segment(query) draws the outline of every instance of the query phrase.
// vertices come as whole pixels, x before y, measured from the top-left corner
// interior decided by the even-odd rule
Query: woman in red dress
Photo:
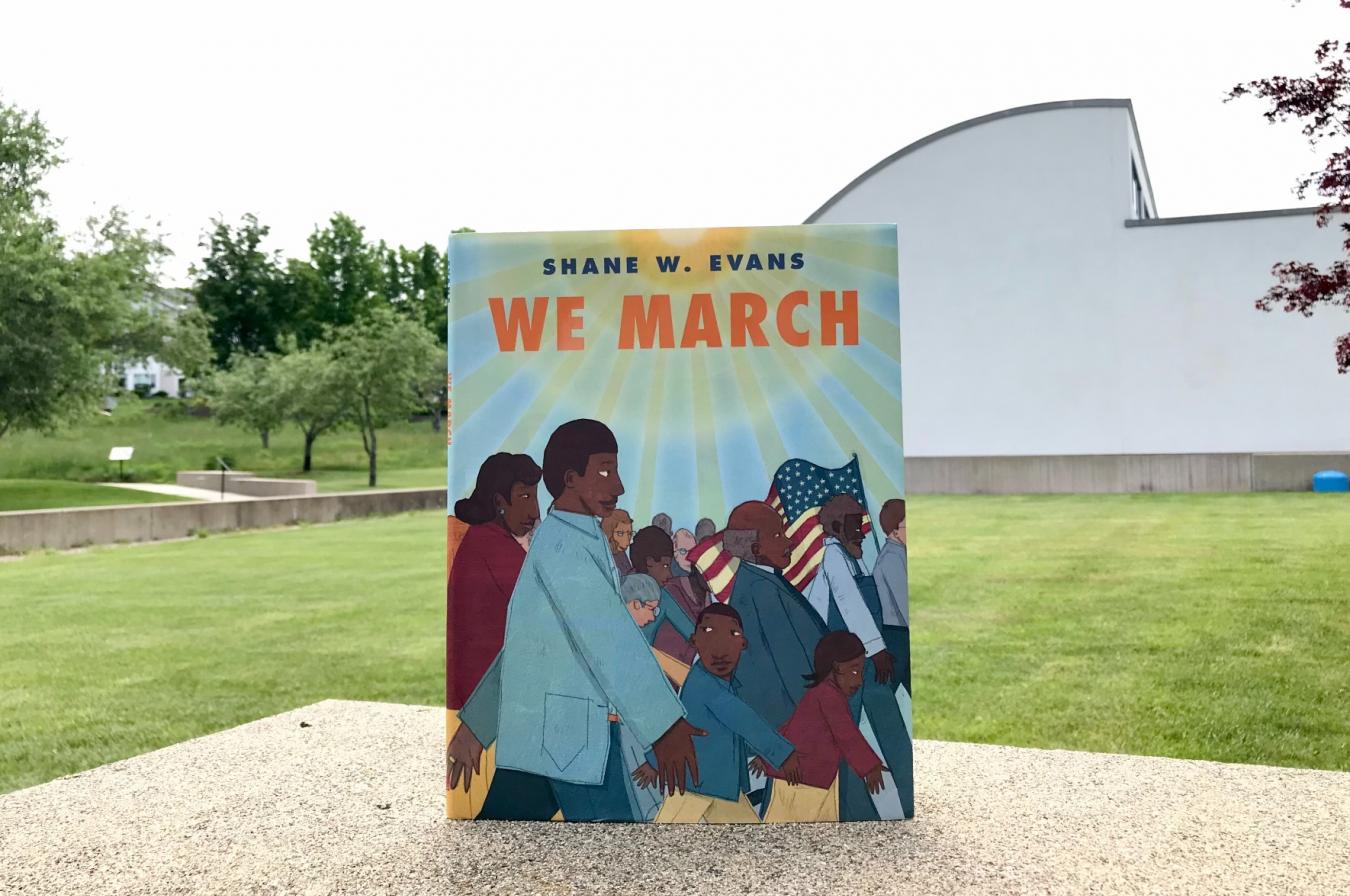
[[[446,696],[448,709],[460,709],[503,645],[508,603],[525,559],[525,549],[521,543],[540,519],[537,488],[542,471],[528,455],[500,453],[490,456],[480,468],[472,495],[455,503],[455,517],[469,525],[456,552],[447,582],[447,673]]]

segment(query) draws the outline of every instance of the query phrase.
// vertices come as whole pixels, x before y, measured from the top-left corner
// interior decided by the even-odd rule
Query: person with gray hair
[[[644,573],[633,573],[622,578],[620,590],[622,598],[649,645],[654,645],[658,634],[664,625],[669,624],[684,643],[692,636],[694,627],[692,619],[671,593],[662,587],[662,582],[652,575]],[[642,533],[651,533],[660,539],[665,536],[654,527],[649,527]],[[650,556],[650,550],[644,546],[643,558],[645,562]],[[657,568],[657,563],[651,563],[652,568]]]
[[[673,533],[672,538],[674,549],[674,557],[671,569],[673,576],[688,576],[691,568],[690,551],[696,546],[697,542],[694,534],[687,529],[681,528]]]
[[[673,522],[671,517],[665,513],[657,513],[652,520],[651,525],[660,529],[668,535],[673,537]]]
[[[682,528],[674,532],[671,538],[672,550],[672,559],[669,564],[670,575],[663,583],[663,587],[674,599],[675,603],[682,607],[690,619],[694,619],[709,600],[707,589],[696,586],[690,553],[696,544],[694,533]],[[653,644],[683,662],[692,663],[694,650],[685,638],[678,646],[668,630]]]
[[[655,780],[655,773],[636,737],[628,727],[619,723],[619,748],[626,774],[625,785],[630,806],[636,820],[649,821],[654,819],[662,803],[662,796],[652,788],[636,786],[634,776],[641,768],[645,780]],[[620,595],[635,623],[651,643],[648,629],[654,633],[660,624],[655,621],[659,612],[661,589],[653,578],[644,574],[630,574],[621,580]]]
[[[647,636],[647,627],[654,624],[661,602],[661,588],[651,576],[639,575],[638,572],[626,575],[618,587],[618,594],[628,609],[628,615],[633,618],[633,623],[643,631],[643,637]],[[652,638],[648,636],[647,641],[651,645]]]
[[[703,518],[698,521],[695,527],[694,536],[697,542],[701,542],[714,535],[717,529],[716,523],[712,520],[708,518]]]
[[[653,578],[647,575],[634,573],[622,578],[620,588],[620,596],[634,621],[647,637],[647,627],[653,625],[659,610],[661,591],[659,586]],[[651,635],[647,639],[649,644],[654,636],[654,628]]]

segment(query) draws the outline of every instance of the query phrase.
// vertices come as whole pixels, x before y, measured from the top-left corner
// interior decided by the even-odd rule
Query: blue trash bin
[[[1314,474],[1312,482],[1312,491],[1321,493],[1350,492],[1350,477],[1344,472],[1333,470],[1324,470]]]

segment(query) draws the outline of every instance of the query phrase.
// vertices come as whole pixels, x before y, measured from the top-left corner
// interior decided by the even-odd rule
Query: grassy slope
[[[342,431],[321,435],[314,446],[314,472],[302,474],[303,440],[296,426],[289,426],[271,434],[270,449],[263,449],[257,434],[182,413],[182,404],[173,400],[123,399],[111,418],[96,414],[82,424],[47,435],[29,432],[9,434],[0,440],[0,478],[102,481],[114,477],[117,465],[106,461],[109,448],[116,445],[134,445],[135,457],[125,468],[129,479],[151,482],[173,482],[177,470],[214,468],[214,458],[223,455],[234,468],[267,476],[316,478],[325,491],[366,487],[366,458],[358,432]],[[436,486],[445,483],[445,433],[434,432],[426,422],[399,424],[379,433],[380,487]]]
[[[1350,770],[1350,661],[1350,500],[1314,495],[921,497],[911,502],[916,724],[920,737],[1128,752]],[[431,513],[63,555],[34,555],[0,567],[0,792],[329,697],[437,704],[443,696],[443,538],[441,514]]]

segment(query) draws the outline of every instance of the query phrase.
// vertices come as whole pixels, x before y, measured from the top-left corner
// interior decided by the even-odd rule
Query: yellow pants
[[[764,823],[801,822],[839,822],[839,798],[838,794],[839,780],[837,775],[828,790],[803,784],[791,785],[781,780],[774,780],[770,800],[763,819]]]
[[[761,821],[757,812],[745,795],[741,794],[738,801],[734,802],[691,792],[677,793],[667,796],[654,820],[657,823],[736,823],[757,824]]]

